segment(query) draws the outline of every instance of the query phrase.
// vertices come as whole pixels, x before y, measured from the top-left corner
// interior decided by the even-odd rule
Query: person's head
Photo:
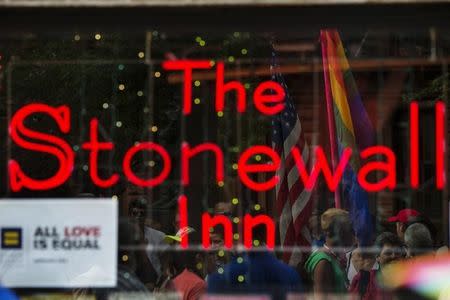
[[[388,222],[394,223],[395,221],[396,225],[396,232],[398,236],[401,240],[404,240],[404,234],[408,226],[408,224],[411,220],[411,219],[420,215],[421,214],[417,211],[413,209],[402,209],[396,215],[389,218],[388,217]]]
[[[180,245],[181,241],[184,236],[189,236],[189,240],[194,237],[199,233],[193,228],[188,226],[180,229],[176,234],[172,235],[165,235],[164,241],[169,247],[160,254],[160,259],[162,263],[162,269],[164,274],[172,277],[177,275],[185,269],[195,272],[200,274],[197,265],[200,257],[198,251],[189,249],[179,249],[178,246]]]
[[[224,245],[224,228],[221,226],[215,226],[217,227],[212,227],[210,230],[210,234],[209,234],[211,245],[211,249],[216,250],[223,247]]]
[[[382,267],[390,263],[400,259],[405,256],[403,245],[403,243],[398,236],[390,232],[384,232],[378,236],[375,242],[376,255],[376,259],[380,266]]]
[[[408,256],[412,257],[429,253],[433,252],[433,243],[430,232],[427,227],[423,224],[419,223],[416,223],[409,226],[406,230],[404,236],[408,252]]]
[[[326,237],[326,242],[328,246],[335,247],[349,248],[354,245],[355,241],[354,233],[349,215],[347,211],[341,209],[331,208],[324,212],[321,217],[321,224],[322,230]]]
[[[425,226],[429,231],[431,235],[431,238],[433,242],[433,246],[436,241],[437,231],[437,229],[436,228],[429,218],[422,214],[419,215],[414,217],[412,217],[410,218],[408,223],[406,224],[406,228],[407,228],[411,225],[418,223],[425,225]]]
[[[128,216],[136,221],[142,226],[145,222],[147,215],[147,203],[145,199],[143,198],[138,198],[129,203],[129,207]]]
[[[201,256],[198,251],[187,249],[181,250],[173,246],[160,253],[161,268],[163,276],[172,278],[177,276],[186,269],[197,274],[198,276],[202,277],[203,266],[201,265],[199,270],[198,263],[202,262]]]
[[[177,251],[176,251],[174,259],[174,266],[177,271],[177,272],[181,272],[185,269],[187,269],[193,272],[198,272],[197,266],[199,255],[198,257],[199,252],[197,251],[185,249],[187,250]]]

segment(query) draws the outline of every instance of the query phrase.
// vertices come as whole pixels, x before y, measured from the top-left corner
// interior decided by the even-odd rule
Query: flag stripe
[[[359,152],[369,145],[373,144],[375,135],[366,111],[360,97],[348,63],[340,37],[336,30],[321,30],[324,70],[325,70],[325,87],[327,91],[331,91],[331,99],[334,111],[331,116],[329,114],[329,123],[335,126],[335,132],[330,132],[331,147],[338,150],[338,160],[344,147],[350,147],[353,153],[350,161],[350,165],[346,167],[340,189],[342,192],[342,198],[347,202],[343,205],[349,210],[354,230],[358,239],[359,246],[365,247],[369,245],[373,233],[372,228],[371,219],[368,207],[368,197],[367,192],[362,189],[357,180],[356,174],[359,170]],[[333,140],[335,134],[336,140]]]
[[[294,159],[291,150],[296,146],[301,152],[306,167],[310,160],[309,156],[310,154],[309,147],[305,140],[301,124],[296,109],[288,92],[287,87],[275,61],[275,54],[273,51],[271,68],[272,74],[272,80],[277,82],[285,89],[285,109],[277,115],[273,117],[272,124],[273,131],[272,138],[272,147],[280,156],[281,160],[280,167],[277,172],[280,179],[276,188],[276,210],[278,214],[280,237],[281,246],[291,248],[297,246],[309,246],[311,241],[307,226],[310,215],[311,192],[305,190],[304,185],[301,179]],[[293,251],[285,251],[282,256],[285,261],[295,265],[302,259],[302,253],[297,250]]]

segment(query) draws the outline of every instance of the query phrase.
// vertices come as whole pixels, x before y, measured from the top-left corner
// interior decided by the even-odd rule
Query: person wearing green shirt
[[[324,212],[321,217],[321,226],[326,238],[324,246],[312,253],[305,263],[305,268],[312,280],[315,297],[318,298],[327,294],[343,293],[347,292],[348,283],[345,271],[346,260],[345,253],[350,250],[355,243],[355,238],[348,212],[344,210],[332,208]]]

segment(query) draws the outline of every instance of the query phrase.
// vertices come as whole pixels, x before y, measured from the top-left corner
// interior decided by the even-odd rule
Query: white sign
[[[7,200],[0,199],[0,284],[9,287],[55,287],[59,288],[78,287],[112,287],[116,285],[117,256],[117,201],[109,199],[84,199],[41,199],[25,200],[21,199]]]

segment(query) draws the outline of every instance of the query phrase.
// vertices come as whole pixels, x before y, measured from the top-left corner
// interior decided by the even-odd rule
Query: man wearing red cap
[[[402,209],[396,215],[389,218],[388,217],[388,222],[396,222],[396,229],[398,237],[403,241],[404,241],[404,234],[410,222],[416,217],[420,215],[421,214],[417,211],[413,209]]]

